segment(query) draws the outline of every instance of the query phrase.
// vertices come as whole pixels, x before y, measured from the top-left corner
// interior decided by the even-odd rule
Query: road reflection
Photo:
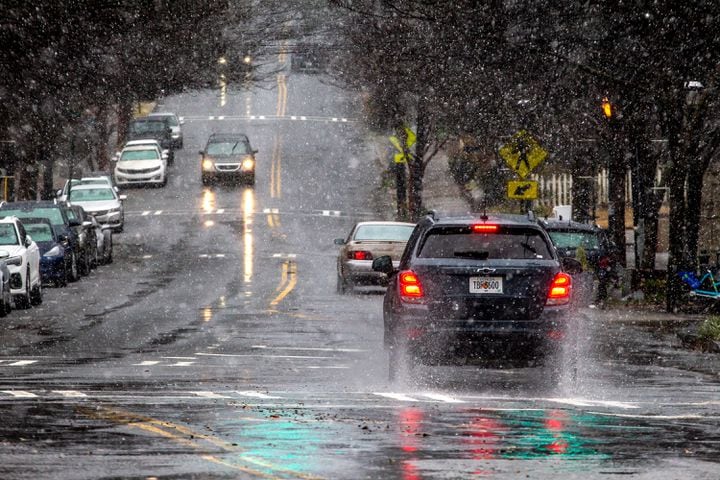
[[[579,412],[570,412],[558,409],[537,409],[504,411],[476,409],[459,412],[462,417],[450,433],[444,430],[449,423],[448,418],[438,418],[441,412],[423,410],[416,407],[407,407],[398,412],[396,429],[397,447],[402,453],[402,459],[399,463],[401,478],[405,480],[418,480],[424,477],[421,461],[446,458],[450,455],[454,458],[472,460],[466,475],[481,476],[497,475],[499,467],[492,465],[494,461],[512,460],[516,461],[552,458],[569,461],[562,467],[570,472],[581,466],[569,460],[584,458],[603,459],[609,457],[597,449],[599,442],[590,437],[586,437],[591,429],[607,429],[610,421],[607,417]],[[444,444],[437,444],[437,437],[458,439]],[[611,428],[623,428],[613,424]],[[448,413],[455,416],[459,413]]]
[[[242,194],[243,230],[243,278],[244,284],[251,284],[253,275],[254,255],[253,231],[252,229],[255,206],[255,193],[253,188],[245,188]]]

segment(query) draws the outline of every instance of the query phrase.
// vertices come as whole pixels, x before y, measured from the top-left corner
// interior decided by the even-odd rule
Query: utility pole
[[[619,139],[618,130],[619,126],[618,121],[620,117],[616,111],[615,107],[606,96],[602,101],[601,107],[608,124],[608,136],[606,144],[609,155],[608,170],[608,227],[611,239],[616,248],[617,264],[625,268],[626,266],[625,209],[626,171],[624,158],[622,150],[618,144]]]

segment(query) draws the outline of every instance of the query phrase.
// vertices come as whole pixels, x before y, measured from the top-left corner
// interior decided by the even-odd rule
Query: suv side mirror
[[[345,240],[341,238],[338,238],[334,240],[334,244],[337,245],[343,245],[345,244]]]
[[[184,125],[185,121],[184,117],[179,117],[179,120],[178,121],[180,125]]]
[[[70,219],[69,218],[69,223],[68,223],[70,227],[76,227],[81,225],[81,223],[78,219],[74,218]]]
[[[389,276],[395,271],[393,266],[391,256],[385,255],[377,258],[373,260],[372,265],[372,270],[379,272],[384,273]]]
[[[574,258],[570,257],[562,257],[560,262],[563,270],[567,273],[571,275],[578,274],[583,272],[583,268],[580,262]]]
[[[30,247],[31,246],[33,241],[30,235],[26,235],[25,240],[25,245],[26,247]]]

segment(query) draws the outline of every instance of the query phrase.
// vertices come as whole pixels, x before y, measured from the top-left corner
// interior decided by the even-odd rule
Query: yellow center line
[[[284,263],[285,266],[283,270],[283,273],[287,272],[287,276],[281,281],[281,285],[286,283],[285,287],[271,303],[271,307],[277,306],[295,287],[297,283],[296,262],[289,260]]]
[[[282,266],[281,275],[281,279],[275,291],[276,292],[280,292],[283,288],[287,280],[288,274],[288,262],[286,261],[287,262],[283,262]]]
[[[271,163],[271,176],[270,180],[271,198],[281,198],[281,142],[279,132],[275,136],[274,140]]]
[[[198,450],[205,450],[204,446],[196,440],[203,440],[230,453],[239,453],[243,456],[237,460],[271,470],[271,474],[235,463],[223,460],[213,455],[200,455],[205,460],[260,477],[278,479],[289,476],[306,480],[323,480],[322,477],[310,475],[290,469],[286,469],[261,459],[244,455],[243,449],[220,439],[197,432],[189,428],[177,424],[127,412],[105,408],[96,408],[82,407],[77,410],[91,418],[106,420],[118,424],[137,429],[169,439],[179,444]]]

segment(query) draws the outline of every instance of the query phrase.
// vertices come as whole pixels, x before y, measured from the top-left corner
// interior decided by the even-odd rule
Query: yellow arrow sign
[[[507,186],[507,196],[512,199],[527,200],[534,200],[538,198],[538,181],[530,181],[522,180],[520,181],[508,181]]]
[[[405,135],[405,146],[404,149],[399,138],[394,135],[389,137],[389,140],[398,152],[394,156],[394,163],[407,163],[408,160],[412,158],[412,154],[407,150],[410,148],[416,143],[416,135],[409,127],[404,127]]]
[[[500,148],[499,154],[519,177],[524,179],[528,174],[544,161],[549,153],[541,147],[534,137],[524,130],[521,130],[513,136],[510,141]]]

